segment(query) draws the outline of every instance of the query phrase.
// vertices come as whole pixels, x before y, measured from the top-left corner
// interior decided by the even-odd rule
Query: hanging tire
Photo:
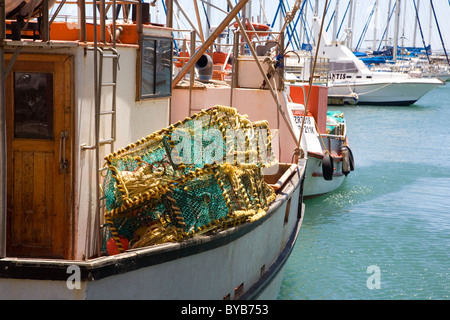
[[[328,181],[332,180],[333,177],[334,167],[333,159],[329,153],[326,153],[323,157],[322,164],[322,168],[323,178]]]
[[[354,165],[354,159],[351,149],[347,146],[348,151],[349,155],[350,171],[354,171],[355,166]]]
[[[342,146],[340,150],[342,158],[342,173],[346,176],[352,171],[351,166],[351,155],[349,148],[345,146]]]

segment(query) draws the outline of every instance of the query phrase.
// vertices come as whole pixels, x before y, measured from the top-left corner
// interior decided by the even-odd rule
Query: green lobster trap
[[[265,215],[270,203],[276,198],[272,188],[264,182],[262,170],[278,164],[271,147],[271,136],[267,121],[251,122],[246,117],[237,113],[236,109],[222,106],[217,106],[194,115],[146,137],[106,157],[107,172],[103,184],[103,191],[106,202],[104,251],[110,255],[122,252],[130,248],[136,248],[169,242],[175,242],[200,234],[214,231],[257,219]]]

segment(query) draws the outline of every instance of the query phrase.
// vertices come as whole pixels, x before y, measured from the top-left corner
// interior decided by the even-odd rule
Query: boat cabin
[[[13,11],[5,12],[1,20],[3,33],[1,58],[4,70],[2,104],[6,117],[2,117],[1,154],[0,167],[6,167],[6,172],[1,172],[2,193],[0,200],[2,206],[0,224],[0,257],[50,258],[79,260],[99,256],[101,250],[102,210],[103,202],[100,184],[104,159],[107,155],[169,124],[172,71],[172,29],[149,23],[149,4],[138,5],[139,1],[121,1],[116,10],[106,11],[107,6],[99,4],[99,10],[93,10],[94,18],[89,21],[85,15],[90,6],[79,3],[79,8],[84,13],[77,21],[30,19]],[[40,11],[47,18],[53,11],[43,7]],[[120,13],[121,23],[116,22],[115,14],[121,10],[126,13]]]

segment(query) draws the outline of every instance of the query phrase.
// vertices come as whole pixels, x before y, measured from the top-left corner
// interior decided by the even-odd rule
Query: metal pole
[[[165,0],[166,8],[167,8],[166,21],[166,27],[171,28],[173,27],[173,0]]]
[[[192,57],[188,62],[173,80],[172,88],[175,88],[178,83],[194,65],[197,61],[216,39],[229,24],[234,18],[240,10],[244,7],[248,0],[241,0],[228,15],[221,23],[206,41]]]
[[[416,47],[416,43],[418,22],[418,15],[416,15],[415,24],[414,24],[413,41],[413,47]],[[419,11],[420,5],[420,0],[418,0],[417,5],[417,12]]]
[[[257,55],[253,45],[248,35],[245,30],[244,26],[240,20],[236,14],[235,20],[238,24],[242,34],[249,48],[260,71],[274,99],[277,106],[278,110],[282,116],[289,131],[295,142],[296,136],[288,118],[285,113],[279,101],[278,96],[270,81],[267,76]],[[282,45],[284,46],[284,43],[281,43],[280,46],[280,51],[284,50],[284,47],[281,46]],[[227,0],[230,7],[233,7],[229,0]],[[285,37],[280,37],[281,40]],[[279,41],[282,42],[282,40]]]
[[[348,19],[347,30],[347,38],[346,45],[351,51],[352,49],[352,45],[353,31],[353,27],[352,23],[354,6],[353,4],[353,0],[350,0],[350,10]]]
[[[377,33],[378,15],[378,0],[376,0],[375,3],[375,10],[374,25],[373,42],[372,50],[375,51],[377,42]]]
[[[203,28],[202,25],[200,15],[199,13],[197,0],[193,0],[194,4],[198,26],[198,27],[200,34],[200,38],[201,42],[204,42]]]
[[[400,0],[396,0],[396,18],[395,22],[394,39],[393,56],[393,60],[396,61],[397,61],[398,48],[398,38],[399,28],[400,10]]]
[[[430,2],[432,9],[435,20],[437,26],[438,32],[441,42],[443,48],[447,61],[447,62],[450,66],[450,61],[446,50],[444,42],[439,25],[436,14],[433,2],[434,1],[430,0]]]
[[[337,34],[338,24],[339,6],[339,0],[337,0],[335,7],[335,12],[333,24],[333,38],[332,38],[335,43],[337,40]]]
[[[183,7],[179,4],[178,0],[174,0],[174,1],[178,8],[185,17],[187,21],[196,32],[199,37],[201,37],[200,33],[193,22],[192,21],[189,16],[185,11]]]

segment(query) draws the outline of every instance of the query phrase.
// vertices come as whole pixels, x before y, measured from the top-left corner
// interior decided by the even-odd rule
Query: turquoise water
[[[384,299],[449,299],[450,291],[450,84],[431,91],[414,105],[409,107],[348,106],[329,108],[344,111],[348,129],[349,141],[355,160],[356,169],[346,179],[342,186],[331,194],[305,201],[306,209],[303,223],[296,246],[287,264],[278,300],[321,299],[335,300],[340,299]]]

